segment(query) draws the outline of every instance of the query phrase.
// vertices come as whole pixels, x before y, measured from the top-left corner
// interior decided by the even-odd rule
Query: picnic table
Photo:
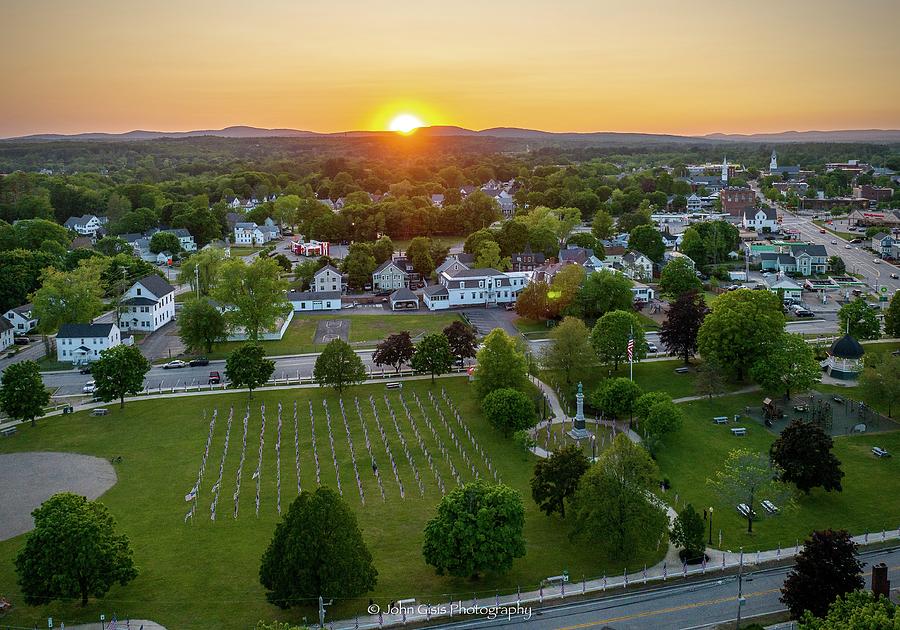
[[[17,427],[13,426],[2,428],[4,429],[0,430],[0,434],[4,437],[9,437],[17,433]]]
[[[755,517],[756,515],[754,511],[745,503],[741,503],[736,506],[737,511],[745,518],[750,517]]]
[[[776,514],[780,511],[778,507],[773,504],[770,500],[764,500],[760,503],[766,511],[770,514]]]
[[[747,429],[744,427],[736,427],[730,429],[732,435],[737,436],[743,436],[747,435]]]
[[[871,451],[875,456],[880,458],[885,457],[890,457],[890,453],[885,449],[878,447],[872,447]]]
[[[730,419],[726,416],[719,416],[713,418],[713,422],[718,425],[723,424],[727,424],[729,420]]]
[[[96,408],[91,412],[91,416],[104,416],[109,414],[109,410],[106,408]]]

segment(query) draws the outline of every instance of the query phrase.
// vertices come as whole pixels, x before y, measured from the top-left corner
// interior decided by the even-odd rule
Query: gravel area
[[[94,500],[116,484],[117,478],[114,468],[107,460],[95,457],[70,453],[48,452],[27,452],[0,455],[0,518],[0,542],[30,531],[33,527],[32,511],[54,494],[62,492],[72,492]]]

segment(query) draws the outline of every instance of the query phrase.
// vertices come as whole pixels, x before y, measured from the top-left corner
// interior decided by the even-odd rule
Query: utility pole
[[[319,627],[324,629],[325,625],[325,607],[330,606],[333,602],[333,600],[330,600],[326,603],[320,595],[318,599],[319,611]]]
[[[739,570],[738,577],[738,608],[735,629],[740,630],[741,616],[743,603],[744,603],[742,595],[742,579],[743,557],[743,548],[741,545],[740,550]]]
[[[200,273],[199,264],[195,264],[195,281],[197,297],[199,299],[200,295],[200,291],[199,280]]]

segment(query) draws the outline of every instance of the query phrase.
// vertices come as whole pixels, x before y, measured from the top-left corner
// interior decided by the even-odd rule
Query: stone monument
[[[573,423],[573,427],[569,432],[569,436],[576,440],[588,439],[592,435],[587,431],[586,427],[583,409],[584,398],[582,382],[578,382],[578,391],[576,397],[576,415]]]

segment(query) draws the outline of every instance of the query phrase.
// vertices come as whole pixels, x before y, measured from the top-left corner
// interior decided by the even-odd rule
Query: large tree
[[[305,604],[319,596],[345,598],[357,597],[376,588],[378,574],[364,540],[354,512],[330,487],[319,487],[314,492],[304,491],[292,502],[282,521],[277,524],[273,537],[262,557],[259,573],[260,584],[267,590],[266,597],[268,601],[282,608]]]
[[[596,354],[590,342],[590,330],[581,319],[573,317],[565,317],[559,325],[551,330],[550,336],[551,342],[545,346],[542,358],[543,366],[547,369],[561,372],[564,376],[566,384],[585,379],[596,364]]]
[[[604,240],[609,239],[613,234],[614,221],[608,212],[602,209],[598,209],[594,215],[592,222],[592,233],[597,239]]]
[[[416,346],[411,365],[416,372],[430,374],[433,383],[436,376],[443,374],[451,370],[453,365],[454,359],[447,337],[439,332],[424,337]]]
[[[427,523],[424,534],[423,555],[427,564],[433,566],[439,575],[447,574],[457,577],[475,578],[488,571],[500,574],[509,571],[515,558],[525,557],[525,543],[523,533],[525,517],[522,499],[516,491],[503,485],[477,481],[453,489],[441,500],[435,517]]]
[[[892,603],[890,599],[864,590],[855,590],[837,597],[830,605],[824,618],[817,617],[808,611],[804,613],[801,621],[798,626],[799,630],[871,630],[875,628],[879,630],[900,630],[900,613],[897,606]]]
[[[151,253],[156,253],[167,252],[173,254],[179,253],[181,249],[179,238],[174,233],[158,231],[151,237],[149,247]]]
[[[592,543],[615,558],[624,559],[628,554],[636,555],[656,547],[668,529],[668,519],[664,509],[651,498],[651,492],[658,479],[658,469],[645,449],[629,440],[625,433],[619,433],[593,466],[583,475],[571,504],[572,538]]]
[[[219,271],[225,261],[224,249],[209,247],[194,254],[182,261],[178,277],[179,283],[188,283],[193,291],[205,296],[210,294],[218,276]]]
[[[681,428],[684,419],[684,415],[680,407],[670,400],[668,401],[659,401],[652,404],[649,408],[645,417],[641,423],[641,429],[647,437],[654,438],[658,440],[662,439],[665,435],[676,431]]]
[[[727,456],[721,468],[707,482],[725,503],[730,505],[743,504],[750,508],[745,517],[748,524],[748,533],[752,533],[752,522],[761,517],[766,511],[759,505],[762,500],[767,499],[778,505],[790,497],[790,491],[779,479],[782,471],[764,454],[745,449],[734,449]]]
[[[92,372],[96,386],[94,395],[102,400],[107,402],[118,398],[120,402],[120,408],[124,408],[124,397],[128,394],[136,394],[142,392],[144,385],[144,377],[149,371],[151,366],[149,362],[141,353],[137,346],[118,345],[101,352],[98,360],[93,363]]]
[[[630,249],[636,250],[644,254],[654,262],[657,263],[662,262],[665,251],[665,245],[662,239],[661,233],[653,225],[640,225],[631,230],[628,243]]]
[[[527,429],[533,426],[535,422],[535,409],[534,404],[530,397],[520,390],[509,388],[500,388],[492,391],[485,396],[481,402],[482,412],[490,424],[507,436],[516,431]]]
[[[35,418],[43,414],[43,409],[50,399],[50,394],[43,383],[38,364],[34,361],[24,361],[7,366],[3,372],[0,384],[0,409],[12,418],[30,422],[31,426],[35,426]]]
[[[900,297],[898,297],[899,292],[895,292],[892,297],[889,305],[884,314],[884,334],[888,337],[900,337]]]
[[[370,245],[356,243],[350,246],[350,250],[348,254],[344,259],[342,263],[342,271],[348,275],[348,286],[355,290],[361,291],[366,284],[371,284],[372,280],[372,275],[377,266],[376,260],[372,254]]]
[[[541,510],[550,516],[556,512],[565,518],[565,502],[573,497],[580,481],[585,472],[589,469],[590,463],[580,446],[573,444],[553,451],[548,458],[539,460],[535,466],[531,482],[532,498]]]
[[[808,495],[813,487],[820,487],[829,492],[833,490],[842,491],[841,480],[844,474],[841,468],[841,463],[832,452],[833,444],[832,438],[818,425],[800,420],[795,420],[783,430],[770,447],[770,456],[781,472],[781,480],[795,484],[799,490]]]
[[[29,296],[41,286],[41,277],[44,269],[51,266],[62,267],[62,263],[55,255],[42,251],[32,251],[21,249],[15,249],[7,251],[0,251],[0,267],[3,271],[3,281],[0,285],[0,312],[5,312],[10,309],[20,306],[28,302]]]
[[[641,388],[630,379],[623,377],[605,379],[598,388],[589,394],[589,403],[596,409],[617,418],[624,418],[634,413],[635,405],[642,394]]]
[[[585,270],[579,265],[566,265],[556,273],[551,282],[548,297],[549,311],[552,318],[571,313],[572,309],[577,310],[577,306],[573,303],[580,291],[585,279]]]
[[[870,307],[868,303],[862,298],[857,299],[843,305],[838,312],[840,331],[845,332],[849,330],[849,334],[858,340],[878,339],[881,335],[880,323],[878,319],[876,310]]]
[[[366,375],[366,370],[361,358],[347,343],[340,339],[334,339],[327,344],[316,360],[313,375],[316,382],[322,387],[330,386],[341,394],[346,387],[364,382]]]
[[[591,343],[601,363],[611,365],[616,372],[620,363],[628,362],[628,348],[630,341],[633,342],[632,355],[632,360],[638,361],[646,356],[648,347],[645,340],[643,327],[640,320],[634,312],[617,310],[607,313],[597,321],[591,333]]]
[[[688,561],[702,559],[705,547],[704,540],[704,523],[700,516],[689,502],[677,515],[673,522],[669,537],[672,543],[683,548],[683,560]]]
[[[90,596],[103,597],[115,583],[125,586],[138,575],[127,535],[116,533],[116,522],[104,504],[70,493],[60,493],[53,496],[32,512],[35,527],[27,536],[24,546],[14,561],[25,603],[33,606],[44,605],[53,600],[65,600],[80,597],[82,606],[86,605]]]
[[[811,347],[801,335],[782,332],[769,346],[768,351],[757,359],[750,370],[751,377],[765,389],[769,391],[783,391],[786,399],[794,392],[806,391],[821,380],[822,371]]]
[[[686,365],[697,351],[699,330],[709,310],[701,294],[696,291],[688,291],[679,295],[669,307],[666,318],[660,329],[660,340],[669,353],[682,357]]]
[[[795,619],[802,617],[806,610],[818,617],[823,617],[827,614],[829,606],[840,596],[862,588],[865,584],[861,574],[863,566],[858,557],[856,545],[846,530],[829,530],[815,531],[806,539],[793,567],[782,585],[780,601],[786,605]]]
[[[40,331],[45,334],[55,333],[62,324],[71,323],[88,323],[101,312],[103,305],[102,299],[104,294],[97,268],[84,264],[90,261],[82,261],[77,268],[69,272],[64,272],[51,268],[45,269],[41,276],[41,287],[31,297],[34,307],[34,316],[39,322],[38,326]]]
[[[697,367],[697,375],[694,382],[694,389],[697,394],[701,396],[705,396],[710,400],[715,396],[723,395],[727,390],[725,381],[722,376],[722,370],[714,361],[710,360],[703,363]]]
[[[739,380],[743,379],[750,367],[769,350],[772,340],[779,337],[784,328],[784,316],[781,309],[781,302],[777,294],[765,291],[737,290],[720,295],[713,303],[710,313],[705,317],[698,334],[698,348],[704,359],[714,361],[723,368],[730,369]]]
[[[550,287],[548,283],[542,280],[535,280],[527,285],[518,295],[516,301],[516,311],[518,315],[524,318],[536,321],[542,321],[550,318],[550,302],[549,297]]]
[[[461,361],[467,358],[471,358],[476,356],[477,341],[475,330],[465,322],[461,320],[456,320],[446,327],[442,331],[448,342],[452,353],[457,359]]]
[[[226,360],[226,375],[229,381],[236,387],[246,387],[249,391],[249,396],[251,399],[253,390],[267,382],[274,372],[275,368],[275,362],[266,358],[263,348],[258,344],[244,344],[229,354]]]
[[[251,264],[245,264],[242,258],[231,259],[222,264],[212,295],[219,302],[226,307],[225,314],[226,321],[232,330],[243,329],[249,341],[257,341],[261,332],[273,328],[279,318],[284,317],[290,312],[291,306],[284,296],[289,284],[280,278],[281,269],[275,261],[265,257],[256,257]]]
[[[477,354],[477,365],[475,373],[476,381],[476,387],[479,397],[483,397],[495,389],[506,388],[522,389],[527,381],[527,362],[524,354],[518,347],[516,341],[500,328],[496,328],[484,338],[483,347]]]
[[[188,348],[199,351],[211,352],[214,344],[223,340],[226,336],[226,323],[223,314],[208,299],[200,298],[190,300],[183,305],[178,317],[179,336]]]
[[[373,357],[374,364],[380,366],[388,365],[392,367],[398,372],[404,363],[409,363],[415,353],[415,349],[408,331],[402,332],[390,335],[380,342],[376,347]]]
[[[672,258],[664,267],[660,275],[659,286],[661,294],[671,300],[675,300],[687,293],[701,290],[702,284],[696,274],[694,265],[690,259],[684,256]]]
[[[609,312],[617,310],[631,310],[633,301],[633,295],[631,289],[633,282],[623,274],[604,269],[588,275],[576,298],[576,306],[580,315],[586,319],[592,321],[597,319]]]
[[[866,402],[871,405],[882,405],[886,407],[889,417],[892,417],[893,405],[900,402],[900,357],[885,354],[879,358],[875,358],[871,364],[867,366],[860,375],[858,389]]]

